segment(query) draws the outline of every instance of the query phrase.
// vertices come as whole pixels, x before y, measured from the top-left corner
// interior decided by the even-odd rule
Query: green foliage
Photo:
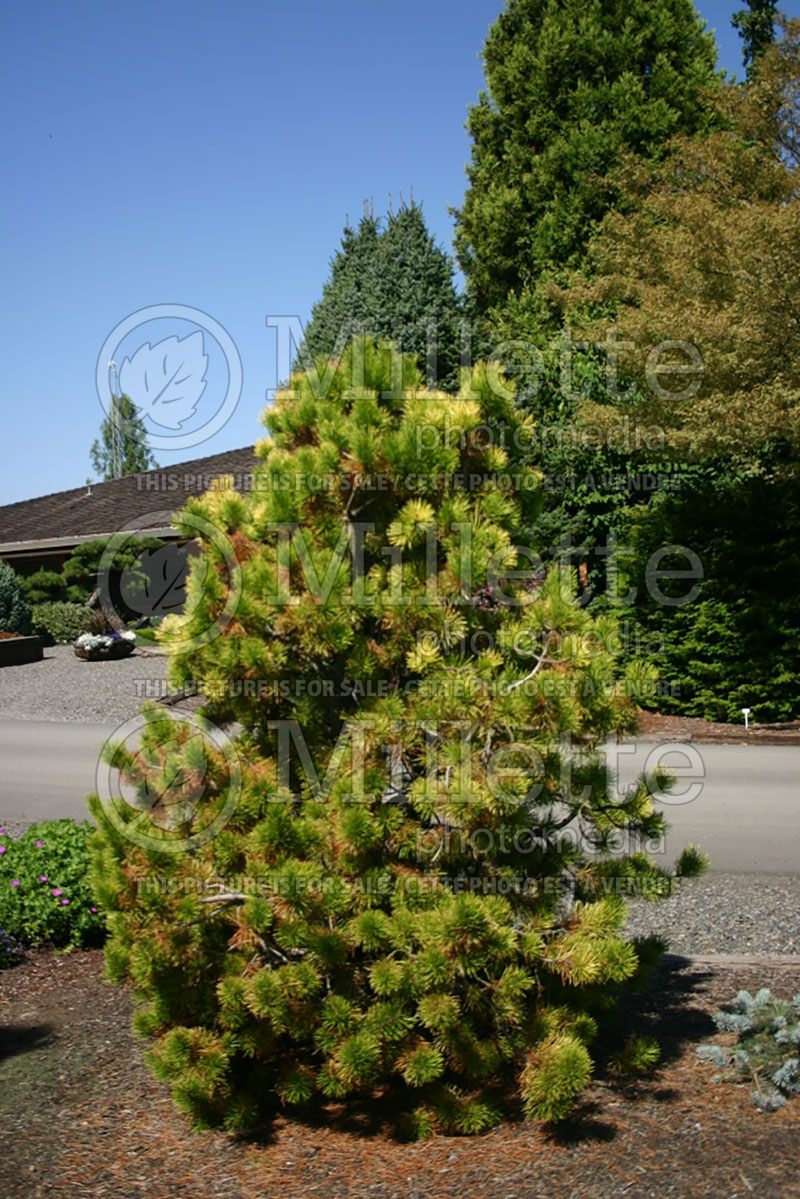
[[[33,630],[43,636],[48,644],[70,644],[82,633],[86,631],[90,612],[83,604],[64,602],[45,602],[37,604],[33,609],[31,618]]]
[[[25,947],[17,938],[0,929],[0,969],[9,968],[17,965],[24,959],[25,953]]]
[[[63,578],[71,586],[80,588],[87,599],[98,586],[98,572],[109,542],[104,538],[97,538],[78,545],[64,564]],[[158,538],[150,537],[131,537],[125,539],[115,551],[107,565],[111,579],[109,586],[113,588],[115,582],[126,568],[132,566],[143,552],[149,549],[159,549],[162,544]]]
[[[457,216],[456,248],[474,302],[480,312],[502,305],[510,294],[536,284],[543,272],[578,265],[584,259],[587,237],[621,196],[613,177],[623,149],[645,158],[659,157],[668,138],[681,130],[693,135],[707,127],[711,110],[705,93],[714,80],[715,44],[689,0],[519,0],[510,0],[488,34],[483,54],[487,88],[469,112],[468,127],[473,139],[468,192]]]
[[[747,8],[738,11],[732,15],[732,25],[738,29],[743,42],[742,51],[743,61],[749,76],[753,73],[758,56],[774,41],[774,28],[777,17],[777,0],[746,0]]]
[[[139,558],[149,550],[158,551],[163,543],[156,537],[124,537],[110,556],[106,557],[108,540],[103,538],[94,539],[78,545],[65,563],[62,577],[67,589],[67,595],[79,602],[84,601],[100,588],[106,604],[127,621],[141,617],[141,612],[125,601],[130,600],[135,603],[137,595],[143,594],[147,581]],[[99,577],[101,565],[104,578]]]
[[[89,854],[88,841],[94,831],[87,821],[79,825],[69,819],[36,823],[31,826],[16,841],[0,833],[0,928],[29,947],[48,945],[64,947],[100,944],[104,935],[103,921],[97,911],[88,882]]]
[[[590,247],[587,270],[563,289],[550,288],[550,297],[566,315],[577,336],[600,342],[613,332],[621,371],[634,385],[629,396],[588,396],[581,407],[581,420],[603,428],[627,421],[634,431],[644,425],[661,426],[667,450],[680,459],[702,464],[727,463],[730,471],[779,479],[799,473],[798,367],[800,339],[794,318],[800,290],[796,269],[796,247],[800,233],[800,21],[781,22],[782,39],[759,55],[756,76],[744,87],[728,85],[718,88],[713,106],[722,127],[703,137],[674,137],[660,163],[625,158],[618,176],[626,201],[619,211],[609,213]],[[683,367],[683,378],[655,377],[651,350],[662,365]]]
[[[710,860],[708,856],[693,845],[689,845],[682,851],[677,860],[675,868],[676,877],[683,878],[696,878],[707,870]]]
[[[756,1107],[769,1111],[783,1106],[789,1098],[800,1095],[800,994],[787,1001],[776,997],[765,987],[754,996],[741,990],[730,1005],[713,1016],[720,1031],[737,1034],[737,1043],[733,1047],[710,1044],[698,1047],[697,1055],[717,1066],[722,1072],[711,1081],[721,1081],[726,1079],[751,1081],[753,1085],[750,1096]]]
[[[22,582],[8,563],[0,560],[0,631],[26,634],[30,633],[30,610],[26,599]]]
[[[164,619],[157,638],[171,653],[169,679],[178,688],[193,679],[208,698],[203,713],[220,726],[237,722],[241,794],[222,832],[206,835],[226,807],[230,767],[221,749],[198,746],[197,730],[148,705],[138,751],[107,750],[138,805],[117,803],[114,821],[95,795],[89,802],[98,826],[91,877],[109,922],[108,970],[115,979],[129,979],[141,1001],[136,1028],[155,1038],[151,1060],[196,1124],[245,1128],[268,1104],[344,1098],[395,1083],[410,1093],[409,1125],[419,1136],[437,1130],[472,1134],[498,1121],[505,1100],[517,1093],[535,1118],[561,1119],[589,1078],[596,1017],[654,954],[624,940],[624,906],[616,887],[670,880],[640,848],[664,829],[645,782],[621,797],[612,792],[598,744],[633,727],[635,711],[611,649],[615,620],[579,606],[568,570],[528,571],[523,539],[540,509],[540,487],[511,434],[531,426],[501,374],[482,364],[464,375],[458,398],[427,391],[413,362],[358,338],[349,346],[321,390],[319,375],[297,373],[264,418],[271,437],[257,447],[264,460],[250,494],[219,488],[189,502],[189,510],[217,528],[190,567],[187,611]],[[213,641],[199,637],[226,607],[219,533],[235,545],[242,585],[235,617]],[[617,833],[629,838],[631,852],[614,857],[610,842]],[[272,686],[230,688],[234,679],[276,680]]]
[[[146,581],[137,559],[147,550],[158,550],[162,544],[156,537],[131,537],[124,540],[108,562],[103,562],[108,542],[103,538],[97,538],[77,545],[66,561],[62,572],[41,569],[21,579],[29,605],[48,609],[54,604],[71,606],[84,604],[100,586],[99,569],[102,562],[108,578],[104,580],[104,590],[115,610],[130,619],[140,615],[126,604],[120,590],[120,581],[125,573],[125,595],[130,599]],[[55,640],[68,640],[72,638],[53,635]]]
[[[150,469],[158,465],[147,445],[145,428],[142,420],[138,415],[136,406],[129,397],[124,394],[118,397],[112,396],[110,405],[111,411],[101,424],[100,438],[94,442],[90,450],[90,456],[93,468],[103,481],[113,479],[118,473],[122,476],[134,474]],[[116,472],[114,456],[114,438],[112,417],[116,419],[119,431],[120,451],[120,471]]]
[[[41,569],[21,579],[28,602],[32,607],[43,603],[62,602],[67,599],[65,582],[62,574],[56,571]],[[83,596],[69,598],[77,598],[79,603]]]
[[[623,211],[609,214],[590,250],[590,261],[565,289],[546,286],[506,301],[498,329],[499,353],[518,372],[521,405],[549,429],[532,445],[527,461],[544,472],[545,508],[530,541],[543,558],[585,566],[584,602],[613,607],[626,629],[625,654],[646,655],[659,671],[658,688],[641,703],[663,711],[741,722],[741,707],[751,708],[757,720],[791,720],[797,717],[800,631],[793,598],[799,585],[797,387],[798,346],[794,344],[798,204],[797,155],[800,102],[800,22],[780,23],[781,40],[760,53],[757,72],[746,87],[722,86],[715,93],[719,127],[703,138],[677,136],[660,164],[629,158],[619,178],[626,196]],[[683,400],[656,395],[646,369],[649,350],[670,339],[689,340],[702,354],[703,370]],[[689,603],[671,603],[691,588],[685,579],[663,584],[667,602],[648,586],[648,564],[668,545],[685,547],[699,558],[703,574],[699,595]],[[618,546],[616,594],[622,597],[635,588],[634,602],[615,600],[607,547],[614,540]],[[550,336],[545,325],[554,304],[570,326]],[[678,552],[660,565],[685,570],[690,563]],[[644,488],[647,480],[660,480],[658,490]],[[533,341],[526,351],[508,342]]]
[[[534,1118],[549,1121],[558,1121],[568,1115],[576,1097],[587,1085],[591,1076],[591,1059],[585,1046],[575,1037],[568,1034],[559,1033],[541,1044],[531,1056],[521,1076],[521,1088],[526,1114]]]
[[[651,660],[668,686],[657,700],[660,711],[742,722],[741,709],[748,706],[758,721],[793,720],[800,709],[800,647],[796,598],[800,584],[800,485],[794,480],[772,483],[760,478],[734,480],[710,472],[683,493],[664,494],[639,514],[630,532],[631,558],[626,564],[629,584],[638,590],[629,614],[655,651]],[[703,572],[699,595],[692,603],[663,604],[647,588],[646,574],[647,561],[666,544],[689,547],[699,558]],[[659,588],[665,596],[687,594],[687,579],[661,580]],[[686,557],[663,558],[662,569],[689,569]]]
[[[295,370],[322,359],[324,363],[341,352],[352,334],[367,334],[375,340],[392,339],[405,353],[416,355],[430,385],[449,391],[457,389],[460,358],[459,309],[453,281],[453,264],[448,254],[436,245],[425,224],[421,207],[412,202],[387,215],[384,226],[370,214],[365,214],[356,231],[347,225],[320,300],[314,305]]]
[[[651,1037],[640,1035],[633,1035],[627,1038],[621,1050],[612,1056],[611,1067],[618,1074],[645,1074],[654,1069],[660,1059],[660,1049],[658,1045]]]

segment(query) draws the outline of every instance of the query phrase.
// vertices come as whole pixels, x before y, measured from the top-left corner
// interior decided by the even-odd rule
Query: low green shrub
[[[8,563],[0,561],[0,631],[6,631],[24,635],[31,632],[31,612],[26,599],[22,582]]]
[[[738,993],[728,1010],[720,1010],[713,1017],[720,1031],[738,1033],[737,1043],[730,1047],[708,1044],[697,1048],[697,1055],[717,1066],[721,1071],[713,1081],[728,1079],[752,1081],[751,1099],[756,1106],[769,1111],[784,1106],[789,1097],[800,1094],[800,993],[788,1001],[774,996],[768,988],[761,988],[754,997],[744,990]]]
[[[79,825],[69,819],[36,823],[19,838],[13,841],[0,829],[0,927],[6,936],[29,946],[51,945],[61,947],[101,944],[104,936],[104,926],[93,899],[87,876],[89,862],[88,841],[94,830],[87,820]]]
[[[34,631],[44,636],[48,643],[69,644],[86,630],[89,612],[84,605],[76,603],[59,602],[37,604],[33,609],[31,621]]]

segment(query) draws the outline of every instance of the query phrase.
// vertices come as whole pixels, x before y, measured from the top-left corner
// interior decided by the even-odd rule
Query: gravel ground
[[[0,672],[0,718],[87,723],[119,723],[136,714],[144,698],[160,696],[166,675],[166,657],[137,649],[129,658],[114,661],[88,662],[75,656],[71,644],[45,648],[43,660],[18,666],[5,666]]]
[[[636,901],[630,905],[628,931],[630,936],[656,933],[666,938],[672,953],[691,955],[723,954],[800,954],[800,877],[768,875],[735,875],[720,873],[708,873],[696,879],[678,881],[674,894],[658,902]]]

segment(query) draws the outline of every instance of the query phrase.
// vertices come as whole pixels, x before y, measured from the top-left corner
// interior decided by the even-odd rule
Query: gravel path
[[[0,672],[0,718],[88,723],[119,723],[134,715],[145,698],[156,698],[162,694],[166,671],[166,657],[137,649],[129,658],[114,661],[88,662],[76,657],[71,644],[45,648],[43,661],[16,666],[4,666]]]
[[[800,954],[800,877],[768,875],[737,875],[718,873],[708,873],[696,879],[678,881],[674,895],[657,902],[636,901],[630,905],[628,927],[629,936],[657,933],[668,939],[670,951],[677,954]]]

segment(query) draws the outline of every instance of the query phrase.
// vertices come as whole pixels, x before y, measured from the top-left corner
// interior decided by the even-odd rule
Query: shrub
[[[0,560],[0,630],[24,635],[30,633],[31,623],[30,611],[21,581],[8,563]]]
[[[788,1001],[779,998],[763,987],[754,997],[747,991],[740,991],[727,1010],[723,1009],[713,1016],[720,1031],[737,1033],[737,1045],[730,1047],[710,1044],[699,1047],[696,1052],[702,1059],[710,1061],[723,1072],[713,1080],[734,1079],[751,1081],[753,1085],[750,1094],[752,1102],[762,1110],[775,1110],[785,1104],[789,1097],[800,1095],[800,993]]]
[[[21,579],[23,584],[28,602],[32,606],[43,603],[56,602],[63,602],[66,598],[66,585],[63,577],[59,572],[45,569],[41,569]]]
[[[778,483],[758,477],[732,480],[711,473],[690,479],[681,492],[663,492],[639,513],[629,529],[633,560],[622,593],[630,586],[637,588],[637,600],[629,611],[643,642],[660,647],[651,658],[669,689],[657,699],[660,712],[742,723],[741,708],[750,707],[755,721],[793,721],[800,713],[800,641],[796,600],[800,584],[800,483],[795,479]],[[649,592],[645,572],[652,555],[671,545],[689,548],[703,567],[698,596],[692,603],[658,603]],[[686,596],[695,581],[684,577],[661,579],[659,587],[666,597]],[[659,562],[661,571],[690,568],[682,551]],[[743,537],[741,530],[758,529],[758,537]]]
[[[40,603],[32,611],[32,625],[35,631],[44,635],[48,643],[67,644],[72,642],[86,629],[90,611],[82,604],[62,602]]]
[[[128,619],[135,619],[142,615],[141,611],[128,607],[119,587],[125,574],[128,588],[134,593],[146,580],[141,569],[140,558],[147,550],[158,550],[163,545],[159,539],[150,537],[140,538],[126,535],[107,563],[105,560],[109,543],[108,539],[97,539],[78,545],[64,565],[63,578],[68,589],[66,598],[86,601],[100,585],[99,570],[102,562],[108,569],[108,578],[102,581],[108,603]]]
[[[29,827],[19,839],[11,840],[0,829],[0,926],[8,936],[29,946],[53,945],[59,947],[99,944],[103,937],[103,924],[92,897],[88,881],[89,852],[88,841],[93,830],[87,820],[79,825],[69,819],[37,823]]]
[[[158,640],[172,650],[171,683],[200,682],[209,720],[240,723],[235,770],[221,750],[150,704],[136,754],[111,745],[106,758],[139,793],[138,806],[89,804],[99,826],[91,875],[109,923],[108,970],[116,980],[130,979],[140,1000],[136,1029],[155,1038],[151,1061],[196,1125],[251,1126],[272,1101],[289,1106],[317,1097],[337,1100],[395,1082],[409,1099],[408,1123],[417,1136],[439,1129],[472,1134],[498,1121],[504,1099],[515,1092],[536,1119],[564,1116],[591,1074],[590,1044],[615,992],[646,965],[653,947],[625,942],[620,887],[662,890],[666,875],[639,848],[664,828],[643,780],[622,798],[610,793],[604,758],[595,750],[612,731],[631,729],[644,670],[632,664],[620,679],[611,652],[616,626],[577,604],[570,572],[529,570],[522,539],[538,511],[539,477],[518,465],[515,435],[528,420],[514,406],[511,388],[478,366],[457,400],[425,391],[411,362],[357,341],[333,371],[322,399],[316,375],[296,375],[268,413],[263,471],[245,497],[221,485],[189,505],[217,531],[191,565],[185,614],[164,620]],[[614,859],[621,832],[634,851]],[[267,680],[274,686],[228,686],[231,681]],[[505,471],[516,480],[513,491],[496,480]],[[151,817],[144,836],[143,800]]]

